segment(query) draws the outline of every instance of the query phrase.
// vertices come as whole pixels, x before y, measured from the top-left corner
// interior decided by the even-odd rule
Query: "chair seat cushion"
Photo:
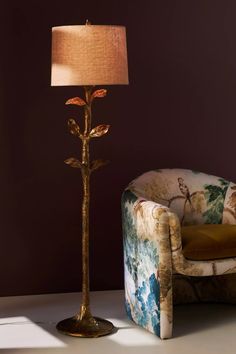
[[[182,238],[182,243],[183,253],[186,258],[192,260],[212,260],[232,257],[236,257],[236,225],[224,224],[203,224],[205,225],[184,226],[181,228]]]

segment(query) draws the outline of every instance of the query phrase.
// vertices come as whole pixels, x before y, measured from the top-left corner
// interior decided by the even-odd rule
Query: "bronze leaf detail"
[[[96,127],[91,130],[89,136],[92,137],[100,137],[108,132],[110,125],[107,125],[104,124],[100,125]]]
[[[79,137],[81,136],[80,128],[78,124],[76,123],[74,119],[69,119],[68,122],[68,126],[70,133],[76,136],[80,136]]]
[[[93,171],[109,163],[109,161],[107,160],[98,159],[93,161],[92,160],[91,167],[91,171]]]
[[[105,89],[100,89],[95,91],[94,91],[92,95],[92,98],[101,98],[106,96],[107,92],[107,90]]]
[[[82,163],[77,159],[72,157],[67,159],[63,162],[65,162],[67,164],[71,167],[76,168],[80,168],[82,167]]]
[[[82,106],[86,105],[86,102],[82,99],[79,97],[73,97],[75,98],[68,99],[65,104],[67,105],[71,104],[75,105]]]

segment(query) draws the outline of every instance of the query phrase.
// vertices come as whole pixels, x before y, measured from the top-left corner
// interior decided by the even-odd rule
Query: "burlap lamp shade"
[[[128,71],[127,58],[126,35],[125,27],[121,26],[91,25],[75,25],[71,26],[60,26],[52,28],[52,65],[51,86],[68,86],[81,85],[85,86],[123,84],[128,84]]]

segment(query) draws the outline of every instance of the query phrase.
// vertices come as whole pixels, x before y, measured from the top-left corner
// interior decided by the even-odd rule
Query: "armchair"
[[[131,182],[122,195],[122,209],[125,281],[125,304],[127,313],[130,319],[163,339],[172,337],[173,315],[173,303],[204,302],[225,302],[236,303],[236,184],[229,182],[222,178],[194,171],[181,169],[162,169],[145,173]]]

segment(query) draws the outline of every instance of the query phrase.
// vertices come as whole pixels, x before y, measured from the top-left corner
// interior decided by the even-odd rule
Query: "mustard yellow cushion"
[[[203,225],[185,226],[181,228],[182,237],[182,241],[183,253],[186,258],[192,260],[210,260],[226,258],[231,257],[236,257],[236,225],[222,224],[205,224]]]

